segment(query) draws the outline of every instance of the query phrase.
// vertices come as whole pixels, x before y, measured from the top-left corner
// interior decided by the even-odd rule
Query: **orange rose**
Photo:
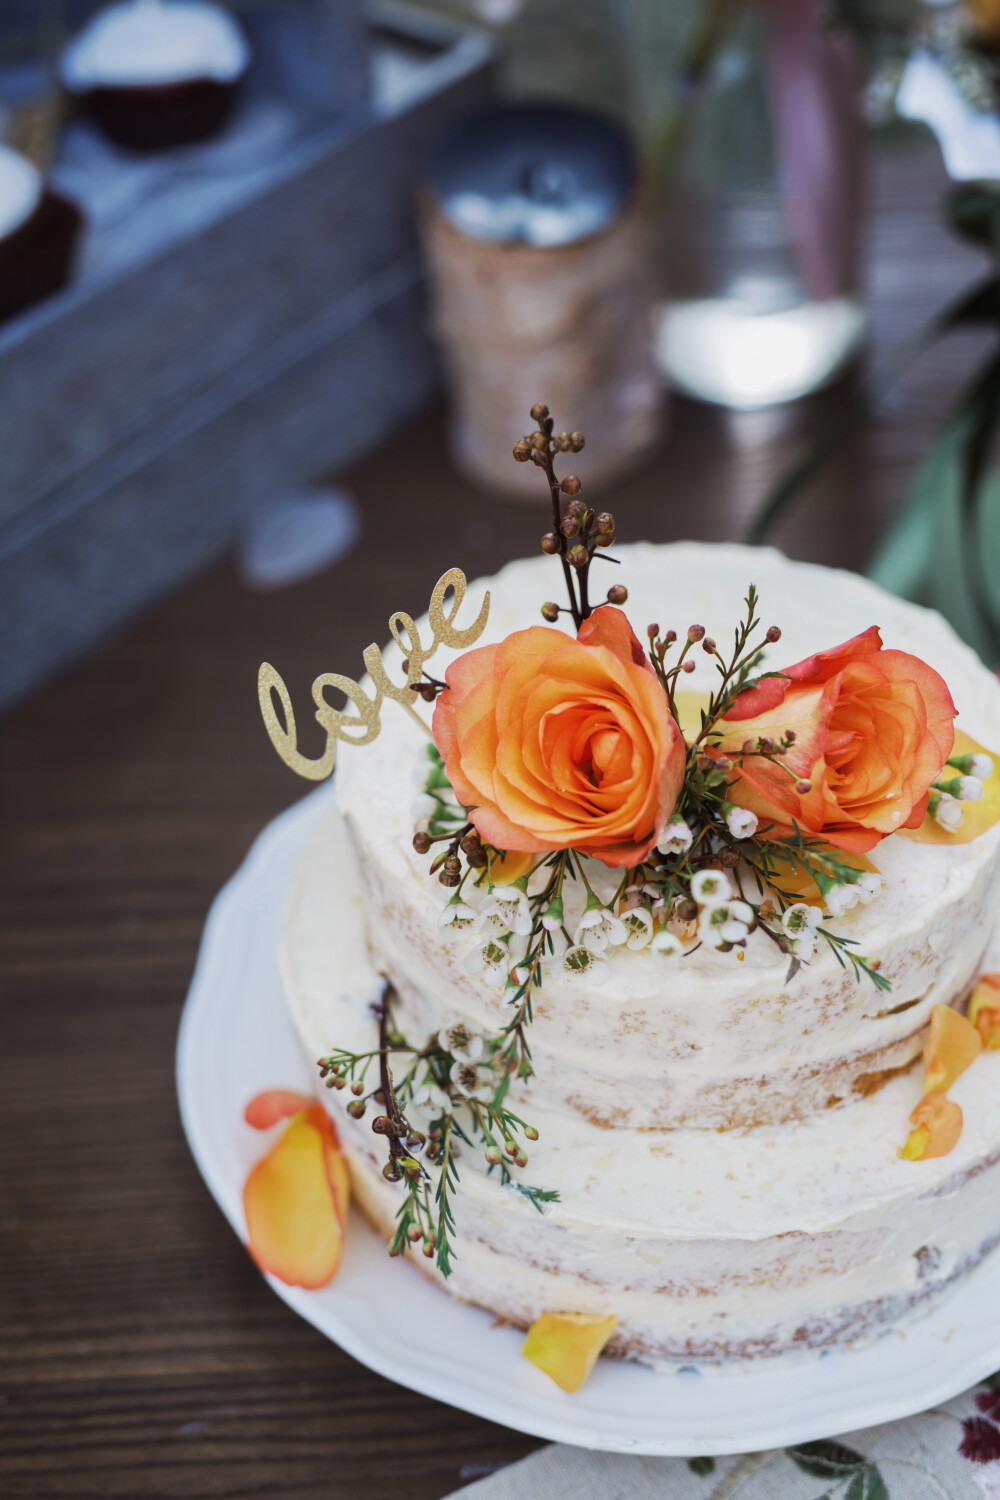
[[[919,826],[925,815],[931,783],[938,777],[953,749],[955,707],[942,677],[922,660],[900,651],[883,649],[878,627],[873,627],[844,644],[813,656],[741,693],[721,723],[728,731],[718,748],[728,754],[738,753],[745,741],[763,736],[779,741],[786,731],[794,731],[796,741],[781,758],[793,775],[759,755],[744,755],[730,798],[775,825],[776,834],[791,833],[793,820],[805,834],[816,835],[847,851],[864,852],[898,829]],[[800,792],[796,782],[810,785]]]
[[[571,847],[613,866],[633,866],[647,856],[675,805],[684,775],[686,748],[661,687],[622,611],[605,605],[584,622],[575,641],[555,629],[540,626],[513,633],[503,643],[470,650],[447,670],[448,689],[439,695],[433,719],[434,736],[454,791],[483,838],[500,849],[538,853]]]

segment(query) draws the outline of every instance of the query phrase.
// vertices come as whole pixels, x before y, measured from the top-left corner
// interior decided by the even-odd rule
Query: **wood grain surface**
[[[273,594],[248,591],[232,566],[217,568],[0,722],[0,985],[2,992],[0,1051],[0,1495],[18,1500],[54,1497],[302,1497],[432,1500],[533,1448],[534,1441],[446,1408],[372,1375],[291,1314],[260,1278],[204,1188],[181,1135],[174,1089],[174,1043],[207,907],[263,825],[304,790],[278,761],[259,722],[254,679],[262,656],[279,663],[297,703],[319,670],[354,670],[364,644],[383,637],[391,608],[424,609],[433,580],[450,564],[475,575],[536,547],[545,511],[472,493],[448,468],[439,414],[432,413],[345,476],[365,514],[362,541],[351,556],[312,581]],[[678,401],[669,441],[653,464],[609,498],[622,539],[739,538],[772,477],[843,404],[850,384],[788,410],[735,416]],[[967,336],[924,358],[895,390],[863,435],[845,449],[779,539],[793,555],[861,566],[977,349]],[[882,354],[977,273],[978,261],[937,227],[937,200],[945,183],[933,153],[900,148],[880,156],[875,175],[871,273],[874,348]]]

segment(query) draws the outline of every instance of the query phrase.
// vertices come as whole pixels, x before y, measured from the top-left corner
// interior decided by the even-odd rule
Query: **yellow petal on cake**
[[[905,1144],[899,1151],[899,1156],[913,1162],[948,1155],[957,1143],[962,1133],[963,1117],[960,1107],[939,1090],[926,1095],[911,1112],[910,1123],[914,1127]]]
[[[544,1313],[534,1323],[526,1336],[522,1350],[523,1356],[546,1374],[563,1390],[569,1393],[578,1391],[590,1374],[599,1356],[618,1323],[617,1315],[607,1316],[571,1313]]]
[[[949,1006],[938,1005],[933,1008],[929,1035],[924,1049],[925,1095],[936,1091],[947,1092],[955,1081],[971,1064],[981,1052],[983,1044],[980,1034],[974,1025]]]
[[[493,884],[499,886],[510,884],[526,873],[538,860],[538,854],[511,851],[499,853],[491,858],[489,866]]]
[[[260,1269],[289,1284],[315,1290],[329,1283],[339,1268],[343,1244],[342,1220],[329,1170],[332,1132],[328,1135],[317,1117],[317,1106],[294,1117],[270,1152],[254,1166],[245,1183],[243,1197],[250,1253]]]
[[[968,1020],[976,1029],[982,1041],[983,1047],[990,1050],[1000,1049],[1000,974],[993,973],[982,975],[973,989],[968,1008]]]
[[[898,830],[897,836],[921,843],[956,845],[970,842],[1000,821],[1000,763],[998,769],[983,782],[982,794],[977,801],[963,801],[961,805],[963,815],[961,825],[955,830],[946,829],[928,813],[918,828]],[[985,748],[957,727],[952,758],[974,754],[982,754],[1000,762],[996,753]],[[946,767],[943,774],[946,779],[953,773]]]

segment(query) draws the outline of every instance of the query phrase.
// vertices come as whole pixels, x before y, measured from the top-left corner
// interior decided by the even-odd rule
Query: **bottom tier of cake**
[[[531,1119],[541,1133],[522,1178],[561,1195],[540,1214],[524,1197],[487,1174],[481,1152],[465,1148],[455,1202],[456,1258],[446,1291],[524,1327],[546,1310],[615,1313],[620,1323],[608,1351],[654,1363],[738,1360],[857,1342],[926,1310],[1000,1243],[1000,1053],[986,1053],[950,1092],[963,1109],[966,1127],[956,1149],[946,1158],[911,1164],[896,1155],[922,1084],[918,1070],[894,1079],[874,1095],[796,1122],[729,1131],[608,1129],[549,1105],[529,1089]],[[307,1053],[314,1060],[337,1046],[367,1051],[378,1039],[370,1008],[382,982],[369,948],[354,858],[339,814],[331,809],[304,856],[290,900],[281,963],[286,996]],[[401,1199],[400,1188],[383,1179],[384,1143],[364,1120],[347,1117],[344,1095],[322,1091],[351,1164],[356,1200],[374,1225],[389,1238]],[[415,1261],[430,1277],[439,1274],[420,1254]]]

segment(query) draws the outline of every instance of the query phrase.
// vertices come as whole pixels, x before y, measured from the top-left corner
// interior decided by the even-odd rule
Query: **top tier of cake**
[[[536,1078],[531,1086],[553,1103],[608,1126],[728,1128],[801,1117],[871,1091],[918,1056],[933,1005],[960,1001],[975,977],[995,914],[1000,853],[1000,824],[973,841],[944,847],[893,835],[870,856],[885,881],[877,899],[838,918],[835,927],[893,983],[888,995],[841,966],[825,947],[789,980],[787,960],[762,933],[752,933],[742,954],[702,948],[678,960],[649,951],[615,950],[601,987],[566,983],[556,964],[548,969],[536,1003],[531,1039]],[[771,550],[684,544],[619,548],[615,579],[629,587],[627,613],[640,638],[648,621],[682,632],[695,621],[723,644],[730,639],[749,583],[758,586],[761,620],[783,631],[766,664],[777,669],[877,624],[886,644],[918,655],[944,675],[957,706],[959,725],[987,748],[1000,747],[1000,685],[938,615],[895,599],[855,575],[789,561]],[[364,881],[369,942],[376,965],[394,981],[401,998],[400,1026],[410,1035],[430,1035],[458,1017],[494,1033],[504,1022],[502,995],[464,966],[472,940],[437,923],[448,893],[427,875],[428,859],[413,852],[413,769],[426,764],[424,740],[408,716],[386,705],[380,738],[361,752],[342,747],[336,777],[338,803],[346,815]],[[539,603],[554,592],[558,569],[541,556],[472,585],[457,624],[473,620],[488,586],[492,601],[484,644],[538,621]],[[685,686],[708,694],[714,665],[699,653],[698,667]],[[594,888],[610,896],[618,877],[593,865]],[[442,652],[432,660],[436,676],[454,653]],[[384,653],[390,672],[399,661],[394,647]],[[578,913],[567,906],[570,931]]]

